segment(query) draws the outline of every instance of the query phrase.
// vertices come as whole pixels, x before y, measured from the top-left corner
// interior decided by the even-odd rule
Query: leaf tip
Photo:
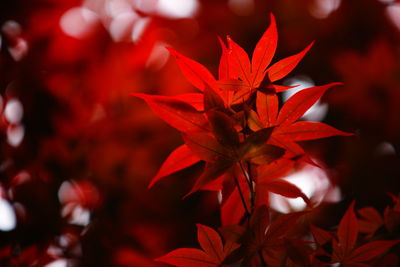
[[[169,51],[171,55],[176,56],[174,57],[178,58],[180,54],[174,49],[171,47],[166,46],[165,48]]]
[[[135,97],[145,100],[148,95],[141,93],[129,93],[129,95]]]
[[[195,188],[192,188],[189,192],[182,197],[181,200],[184,200],[191,195],[197,191]]]
[[[155,183],[156,182],[152,181],[148,184],[147,189],[150,190],[152,188]]]
[[[270,12],[269,17],[270,15],[270,24],[276,24],[275,14],[274,16],[273,12]]]

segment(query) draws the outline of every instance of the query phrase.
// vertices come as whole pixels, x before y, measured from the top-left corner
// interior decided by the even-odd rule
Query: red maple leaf
[[[175,266],[182,267],[219,267],[228,266],[224,262],[227,257],[239,246],[236,242],[235,238],[229,238],[224,245],[218,232],[207,226],[197,224],[198,235],[197,233],[199,243],[202,249],[190,248],[182,248],[174,250],[163,256],[155,260],[158,261],[170,264]]]
[[[294,227],[301,217],[305,215],[308,212],[297,212],[283,215],[270,222],[267,206],[263,205],[256,209],[250,220],[247,228],[242,228],[243,236],[240,240],[242,244],[243,260],[240,266],[249,266],[253,267],[264,266],[280,266],[279,259],[285,251],[288,238],[289,238]]]
[[[219,68],[219,77],[218,82],[214,77],[203,65],[182,55],[170,48],[169,50],[175,57],[182,72],[189,81],[203,93],[191,94],[170,97],[133,94],[145,100],[157,115],[182,133],[185,145],[172,152],[151,182],[150,186],[164,177],[202,160],[206,162],[203,174],[198,178],[189,194],[202,189],[219,178],[238,164],[245,173],[244,163],[254,165],[267,165],[282,156],[283,148],[286,152],[287,159],[297,158],[306,162],[314,163],[306,157],[304,150],[295,142],[322,138],[337,135],[351,135],[319,122],[296,122],[329,88],[338,84],[331,84],[304,89],[291,97],[280,110],[277,93],[291,88],[272,84],[284,77],[292,71],[308,51],[311,45],[298,54],[282,59],[269,67],[275,52],[278,39],[275,18],[271,13],[270,25],[256,45],[251,60],[245,51],[228,36],[228,48],[220,38],[222,53]],[[294,185],[286,181],[261,178],[256,190],[263,196],[269,191],[293,198],[300,197],[308,201],[304,194]],[[252,188],[252,179],[245,174],[248,184]],[[251,102],[251,96],[255,96],[255,106]]]
[[[333,251],[330,253],[323,253],[331,258],[331,263],[340,263],[344,266],[371,266],[366,264],[371,260],[376,258],[381,255],[400,242],[400,240],[387,240],[371,241],[361,245],[357,246],[359,231],[359,225],[354,210],[354,201],[347,210],[339,224],[337,232],[337,240],[327,232],[314,226],[311,229],[315,239],[318,244],[323,247],[327,242],[331,242]]]
[[[283,148],[290,152],[290,156],[296,156],[304,154],[304,150],[295,142],[324,138],[338,135],[349,136],[354,135],[336,129],[330,126],[320,122],[298,121],[305,112],[318,101],[321,96],[330,88],[339,84],[338,82],[326,85],[313,87],[301,90],[288,99],[278,112],[278,100],[275,93],[267,92],[257,92],[257,113],[253,111],[249,117],[249,124],[252,129],[256,130],[262,127],[275,127],[274,131],[271,136],[270,143]]]

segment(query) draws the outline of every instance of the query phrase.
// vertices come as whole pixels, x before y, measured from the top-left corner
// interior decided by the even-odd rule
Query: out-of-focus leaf
[[[219,265],[218,261],[212,258],[203,251],[198,249],[190,248],[183,248],[177,249],[172,251],[165,255],[156,259],[156,261],[167,263],[179,267],[200,267],[198,266],[207,267],[214,267]]]

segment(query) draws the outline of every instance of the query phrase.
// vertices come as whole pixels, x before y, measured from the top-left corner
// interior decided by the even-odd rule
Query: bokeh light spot
[[[131,37],[133,42],[138,42],[145,31],[147,27],[150,22],[150,18],[139,18],[141,19],[137,20],[133,27]]]
[[[253,13],[254,9],[254,0],[229,0],[228,5],[231,10],[236,14],[242,16],[247,16]]]
[[[0,198],[0,230],[3,231],[9,231],[13,230],[16,226],[16,218],[14,210],[11,204],[7,201],[2,198]]]
[[[6,120],[10,123],[14,124],[18,124],[21,120],[23,116],[23,107],[20,101],[16,99],[11,99],[6,104],[4,113]]]
[[[332,186],[326,173],[323,169],[313,166],[307,166],[287,176],[283,179],[295,185],[302,190],[302,191],[308,198],[312,198],[315,205],[323,201],[334,202],[340,201],[341,197],[340,190],[336,187]],[[302,210],[306,207],[306,203],[301,198],[291,199],[270,192],[270,203],[273,208],[283,213],[288,213],[292,211],[297,211]]]
[[[68,261],[65,259],[57,259],[57,260],[50,263],[44,266],[47,267],[67,267],[68,265]]]
[[[28,44],[25,40],[21,38],[17,38],[14,45],[9,47],[8,50],[10,54],[15,61],[19,61],[22,60],[27,53],[28,51]]]
[[[379,144],[378,144],[375,151],[378,156],[390,155],[394,155],[396,154],[396,150],[392,143],[387,142],[383,142]]]
[[[192,17],[196,14],[199,9],[200,5],[198,1],[199,0],[159,0],[157,6],[157,10],[159,14],[164,16],[166,17],[178,19],[179,18],[187,18]]]
[[[79,39],[84,37],[88,35],[99,20],[97,14],[89,9],[84,7],[76,7],[71,9],[64,13],[60,20],[60,26],[64,33],[69,36]]]
[[[390,21],[400,30],[400,4],[393,4],[386,7],[386,13]]]
[[[112,21],[109,26],[109,30],[112,38],[115,41],[121,41],[127,37],[130,33],[134,24],[138,19],[138,15],[136,13],[132,12],[124,12],[114,17]]]
[[[2,27],[2,32],[7,35],[7,37],[11,38],[12,39],[16,38],[21,35],[22,31],[22,29],[19,23],[15,21],[11,20],[9,20],[4,23]]]
[[[309,11],[312,16],[319,19],[323,19],[327,18],[330,14],[339,8],[341,3],[341,0],[316,0],[312,1],[309,7]]]
[[[146,67],[150,68],[156,71],[156,70],[160,70],[167,62],[169,57],[169,53],[167,49],[166,48],[167,45],[164,43],[156,43],[154,46],[146,63]]]
[[[7,128],[7,141],[11,146],[16,147],[20,145],[24,137],[25,133],[25,129],[23,125],[19,124],[17,125],[9,125]]]

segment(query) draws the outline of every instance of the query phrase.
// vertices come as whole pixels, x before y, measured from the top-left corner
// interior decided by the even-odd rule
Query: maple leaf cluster
[[[270,192],[289,198],[302,198],[311,210],[314,204],[298,187],[282,178],[298,161],[316,165],[297,142],[341,135],[346,136],[352,135],[320,122],[299,121],[304,113],[319,100],[327,90],[340,84],[334,83],[303,89],[292,96],[280,107],[278,93],[293,88],[275,84],[290,73],[298,64],[311,47],[312,43],[299,53],[270,65],[277,47],[278,34],[274,16],[270,16],[271,24],[256,45],[251,60],[245,51],[228,36],[227,44],[219,38],[222,50],[217,79],[201,64],[169,48],[170,53],[174,55],[183,74],[201,92],[174,96],[131,94],[146,101],[150,108],[163,120],[181,132],[184,143],[170,154],[150,183],[149,188],[163,178],[199,162],[204,162],[204,169],[187,196],[200,190],[213,190],[222,192],[221,211],[222,233],[225,243],[216,231],[204,225],[197,225],[199,242],[202,250],[188,248],[175,250],[157,260],[177,266],[225,266],[240,261],[242,266],[322,266],[327,263],[341,263],[345,266],[359,266],[381,254],[397,243],[397,241],[374,241],[354,249],[358,233],[352,205],[340,223],[336,240],[324,230],[311,226],[316,242],[314,247],[291,232],[298,221],[306,221],[306,212],[292,213],[270,220],[269,201],[268,196]],[[322,248],[328,241],[334,249],[327,252]],[[330,259],[324,262],[317,259],[321,255]]]
[[[267,201],[260,199],[265,196],[266,190],[293,198],[301,197],[308,201],[303,193],[295,185],[280,179],[282,172],[274,174],[293,165],[296,160],[314,164],[297,142],[322,138],[338,135],[351,135],[320,122],[298,121],[305,112],[329,89],[339,84],[335,83],[305,89],[295,94],[279,109],[279,99],[277,94],[291,88],[273,84],[291,72],[310,48],[312,43],[300,53],[283,59],[269,66],[276,50],[278,37],[274,16],[271,14],[271,24],[257,44],[251,60],[245,51],[228,36],[228,47],[221,39],[222,54],[219,66],[219,76],[218,80],[202,65],[170,49],[185,76],[202,93],[196,93],[173,96],[165,96],[138,94],[133,95],[144,99],[156,114],[173,127],[180,131],[185,143],[171,153],[149,185],[150,187],[164,177],[201,161],[206,163],[202,174],[197,180],[189,194],[202,189],[212,189],[228,191],[224,196],[229,197],[236,185],[239,191],[241,180],[246,180],[252,192],[254,183],[260,204]]]

